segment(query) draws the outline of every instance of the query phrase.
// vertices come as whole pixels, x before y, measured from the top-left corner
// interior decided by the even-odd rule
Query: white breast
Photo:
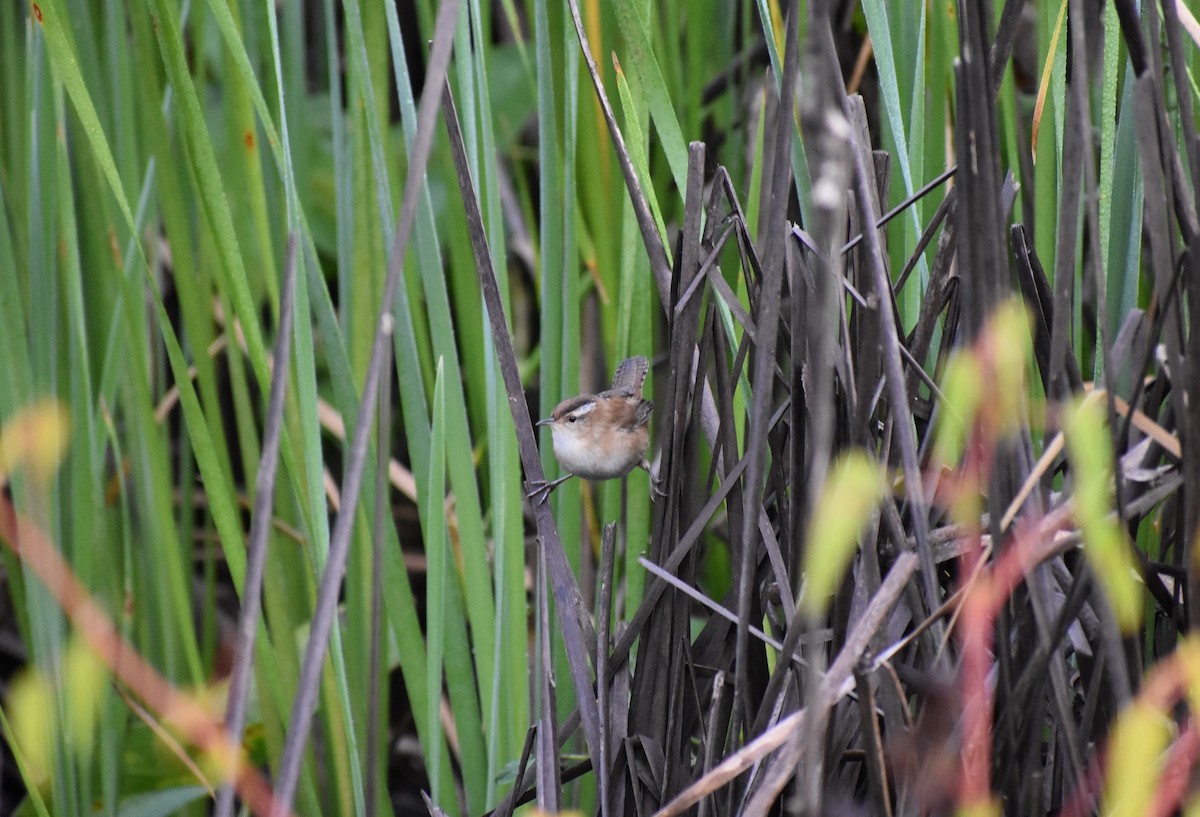
[[[642,455],[635,450],[611,451],[602,457],[594,456],[595,447],[588,445],[582,435],[555,428],[553,432],[553,443],[555,456],[564,469],[576,475],[589,479],[600,480],[616,478],[623,476],[636,466]]]

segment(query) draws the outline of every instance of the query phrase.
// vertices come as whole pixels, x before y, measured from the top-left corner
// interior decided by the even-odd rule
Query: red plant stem
[[[990,776],[990,759],[993,718],[993,696],[987,681],[992,662],[994,621],[1005,602],[1024,579],[1027,567],[1039,561],[1039,545],[1052,540],[1055,533],[1071,519],[1069,513],[1057,512],[1042,518],[1038,524],[1018,526],[1008,546],[988,565],[981,569],[980,563],[985,557],[981,542],[981,532],[977,527],[968,534],[973,543],[962,557],[962,575],[978,579],[963,578],[965,591],[960,620],[960,641],[962,646],[961,677],[963,700],[963,739],[962,772],[959,784],[959,803],[966,808],[987,803],[991,799]],[[978,496],[985,476],[991,470],[994,445],[982,443],[986,435],[977,423],[968,446],[958,489]]]
[[[992,693],[987,686],[987,676],[990,669],[994,621],[1002,606],[1024,579],[1027,565],[1037,563],[1039,544],[1049,540],[1070,518],[1068,514],[1057,513],[1043,518],[1039,524],[1019,528],[1008,546],[967,590],[963,603],[960,624],[962,651],[962,672],[964,737],[963,772],[960,784],[960,803],[968,807],[986,802],[990,796],[990,754],[993,713]],[[964,576],[972,576],[984,555],[979,544],[979,531],[972,534],[977,544],[964,555]]]
[[[231,739],[218,719],[188,696],[182,694],[121,637],[110,621],[107,614],[78,579],[47,536],[31,521],[21,515],[7,498],[0,494],[0,538],[39,578],[92,649],[114,674],[165,720],[171,722],[199,748],[217,760],[222,768],[235,768],[233,785],[244,802],[258,815],[268,815],[274,801],[270,787],[258,771],[244,762],[240,745]]]
[[[1086,817],[1096,812],[1097,798],[1096,794],[1102,786],[1103,780],[1100,761],[1098,756],[1094,756],[1089,763],[1082,780],[1078,781],[1070,797],[1060,811],[1058,817]]]
[[[1190,717],[1171,748],[1152,801],[1147,813],[1148,817],[1167,817],[1176,812],[1189,787],[1191,770],[1200,752],[1200,731],[1194,717]]]
[[[973,585],[968,585],[963,601],[960,623],[960,640],[962,645],[961,676],[963,699],[963,735],[962,768],[959,784],[959,802],[963,807],[986,802],[990,795],[990,738],[992,726],[991,697],[987,688],[987,676],[992,640],[990,603],[987,587],[990,583],[989,571],[983,571]],[[982,444],[982,435],[978,420],[968,440],[958,491],[973,497],[979,495],[983,477],[990,464],[989,447]],[[984,555],[980,531],[976,522],[970,533],[971,546],[964,552],[962,559],[962,575],[966,583],[975,574]]]
[[[1160,777],[1154,800],[1147,811],[1147,815],[1168,815],[1174,813],[1188,788],[1191,767],[1200,754],[1200,730],[1193,715],[1188,721],[1180,735],[1176,738]],[[1166,714],[1186,692],[1190,681],[1187,660],[1177,651],[1162,659],[1145,678],[1136,700]],[[1083,780],[1077,782],[1075,789],[1059,813],[1059,817],[1083,817],[1094,812],[1098,793],[1104,784],[1101,769],[1104,758],[1093,757]]]
[[[986,802],[990,797],[990,747],[992,727],[992,697],[987,686],[987,676],[991,661],[993,612],[981,584],[965,598],[961,619],[963,712],[963,765],[959,794],[960,804],[966,807]]]

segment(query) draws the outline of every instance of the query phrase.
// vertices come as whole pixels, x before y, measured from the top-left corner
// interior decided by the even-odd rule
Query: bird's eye
[[[568,422],[572,423],[576,423],[577,417],[573,415],[569,415],[571,416],[568,416]]]

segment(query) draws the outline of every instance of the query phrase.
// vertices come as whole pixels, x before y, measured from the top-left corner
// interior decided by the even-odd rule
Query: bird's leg
[[[539,480],[534,480],[530,481],[530,489],[527,496],[535,505],[547,501],[550,494],[554,490],[560,485],[574,476],[573,474],[568,474],[553,481]]]
[[[652,501],[657,497],[665,497],[666,493],[661,486],[661,480],[654,474],[648,461],[644,458],[638,465],[647,472],[650,478],[650,483],[652,491],[651,497]]]

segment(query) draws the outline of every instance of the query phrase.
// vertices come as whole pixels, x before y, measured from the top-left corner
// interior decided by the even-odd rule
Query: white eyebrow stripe
[[[590,401],[581,405],[574,409],[568,413],[577,417],[581,417],[587,415],[595,409],[596,405],[595,401]]]

